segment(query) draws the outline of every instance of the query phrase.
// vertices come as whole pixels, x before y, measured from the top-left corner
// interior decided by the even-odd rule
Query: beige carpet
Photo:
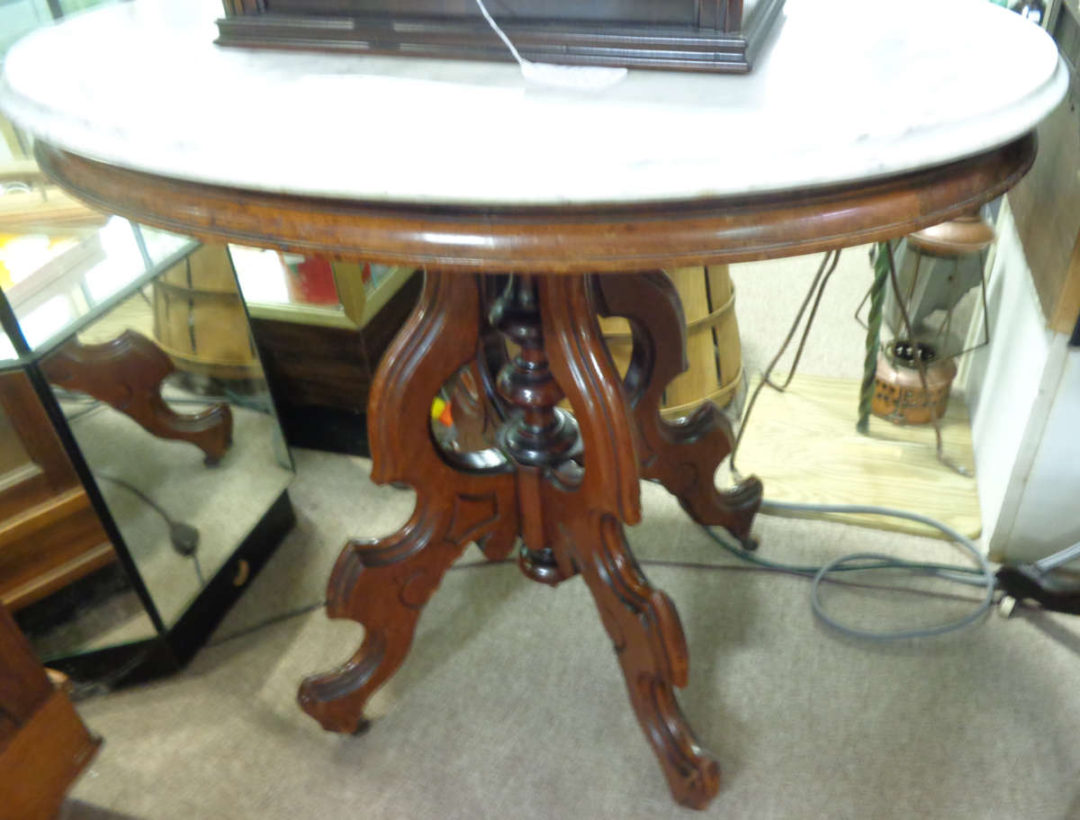
[[[300,678],[345,660],[361,639],[360,627],[310,611],[258,629],[258,624],[316,604],[345,535],[388,533],[409,515],[411,493],[369,485],[366,461],[299,451],[293,495],[299,524],[223,624],[211,645],[180,676],[80,704],[85,719],[107,742],[74,791],[67,818],[364,818],[643,818],[696,816],[675,805],[629,707],[615,658],[580,578],[552,590],[526,581],[513,565],[475,566],[480,554],[471,548],[426,609],[409,661],[372,704],[373,727],[360,738],[329,735],[297,709],[294,697]],[[644,485],[645,521],[628,534],[652,581],[672,595],[682,616],[692,657],[690,683],[680,699],[701,740],[722,762],[725,785],[705,816],[732,818],[1080,818],[1080,620],[1029,613],[1006,620],[993,614],[972,629],[945,638],[882,646],[844,639],[815,622],[802,578],[757,571],[727,556],[698,529],[660,487]],[[823,522],[761,517],[756,527],[763,557],[808,564],[863,548],[943,561],[961,560],[957,550],[944,542]],[[804,258],[769,269],[742,265],[734,271],[748,368],[767,359],[816,263]],[[862,330],[848,319],[866,285],[864,257],[856,250],[843,262],[821,312],[835,319],[814,330],[804,372],[847,377],[859,375]],[[831,612],[864,626],[916,625],[959,616],[972,604],[948,598],[845,587],[826,591]],[[664,560],[712,564],[706,569],[657,565]]]
[[[164,818],[522,818],[691,816],[671,802],[655,762],[629,709],[615,660],[580,578],[553,590],[526,581],[512,565],[462,567],[451,572],[424,615],[410,661],[374,702],[375,724],[364,737],[327,735],[295,706],[295,687],[304,674],[331,666],[351,653],[362,631],[351,623],[329,622],[319,610],[245,633],[254,623],[317,601],[343,531],[386,532],[408,512],[409,493],[385,489],[364,493],[366,461],[300,451],[295,495],[302,522],[189,670],[169,680],[82,703],[83,717],[106,741],[100,756],[76,788],[66,816]],[[691,681],[681,700],[701,739],[722,760],[726,784],[708,814],[719,817],[887,817],[1080,818],[1080,621],[1060,616],[992,617],[969,631],[942,639],[879,647],[842,639],[814,622],[804,580],[745,569],[682,569],[645,564],[646,573],[679,604],[692,652]],[[763,518],[758,526],[763,555],[788,561],[814,561],[863,547],[944,560],[957,558],[949,544],[826,523]],[[645,485],[646,523],[630,531],[634,546],[645,561],[672,559],[734,566],[657,486]],[[832,593],[835,612],[864,623],[917,623],[960,614],[961,602],[898,594]]]

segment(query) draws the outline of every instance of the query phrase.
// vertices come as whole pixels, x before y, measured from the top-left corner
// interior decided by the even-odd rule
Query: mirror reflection
[[[13,370],[0,376],[0,601],[11,610],[43,659],[151,638],[155,628],[118,560],[118,556],[26,373]]]
[[[166,628],[176,623],[207,583],[244,541],[288,484],[292,470],[268,389],[248,328],[227,252],[220,246],[205,246],[188,255],[48,355],[41,363],[80,449]]]

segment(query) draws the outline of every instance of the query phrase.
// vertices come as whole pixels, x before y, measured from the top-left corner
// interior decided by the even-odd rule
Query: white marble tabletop
[[[948,161],[1002,144],[1031,130],[1063,98],[1068,78],[1053,42],[1040,28],[985,0],[790,0],[754,71],[745,77],[634,70],[621,83],[602,91],[567,91],[529,85],[514,64],[229,49],[213,45],[219,3],[140,0],[89,13],[32,34],[9,51],[0,82],[0,109],[27,131],[57,146],[109,163],[177,178],[268,191],[373,200],[514,205],[688,199],[817,186],[894,174]]]

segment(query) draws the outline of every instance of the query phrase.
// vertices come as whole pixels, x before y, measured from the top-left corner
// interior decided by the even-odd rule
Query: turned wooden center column
[[[550,372],[544,346],[537,292],[533,276],[510,276],[504,291],[495,301],[490,312],[490,321],[507,339],[518,347],[518,351],[498,374],[497,385],[499,395],[519,410],[500,431],[499,440],[505,451],[520,465],[552,468],[569,458],[579,442],[577,427],[572,416],[556,406],[565,396]]]
[[[579,432],[573,416],[556,406],[565,396],[551,373],[544,342],[535,277],[510,275],[502,293],[495,299],[488,320],[518,349],[497,376],[497,392],[515,411],[497,434],[501,448],[518,466],[518,491],[522,525],[522,543],[519,549],[519,565],[527,577],[553,586],[566,577],[558,568],[551,544],[551,534],[546,531],[541,485],[582,451]]]

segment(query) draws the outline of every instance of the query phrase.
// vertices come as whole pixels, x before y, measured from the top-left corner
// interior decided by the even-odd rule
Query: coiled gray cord
[[[818,568],[811,582],[811,606],[814,613],[821,621],[841,633],[853,637],[878,641],[891,641],[936,636],[967,627],[982,618],[992,608],[996,582],[994,574],[987,560],[973,541],[945,524],[927,516],[907,511],[867,505],[817,505],[772,501],[765,501],[761,511],[816,512],[884,515],[914,521],[933,527],[946,535],[970,554],[978,568],[974,572],[962,567],[944,567],[906,561],[880,553],[856,553],[839,557]],[[880,632],[852,627],[842,623],[826,613],[821,602],[820,587],[829,574],[840,570],[900,568],[944,578],[956,582],[982,587],[985,591],[983,598],[971,613],[955,620],[925,628]],[[852,563],[872,561],[873,565],[852,567]]]

